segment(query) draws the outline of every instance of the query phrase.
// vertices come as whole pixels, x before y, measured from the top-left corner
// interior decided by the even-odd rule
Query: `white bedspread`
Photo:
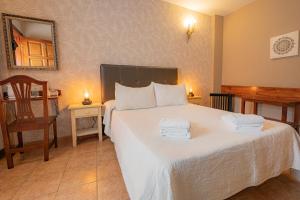
[[[294,129],[288,125],[272,121],[265,121],[263,133],[233,132],[220,118],[226,112],[209,108],[189,104],[183,106],[161,107],[147,109],[124,111],[114,111],[112,115],[111,136],[115,144],[117,155],[129,195],[132,200],[215,200],[224,199],[250,186],[257,185],[272,177],[278,176],[285,170],[292,168],[300,170],[300,142],[299,137]],[[177,140],[161,137],[159,133],[159,122],[160,118],[176,117],[177,116],[189,120],[191,124],[192,140]]]

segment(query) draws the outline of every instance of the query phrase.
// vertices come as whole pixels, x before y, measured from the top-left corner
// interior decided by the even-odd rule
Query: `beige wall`
[[[70,125],[69,112],[64,108],[71,103],[78,103],[82,100],[83,92],[86,88],[91,92],[93,101],[100,101],[100,89],[99,64],[104,63],[142,65],[149,65],[165,67],[179,67],[180,82],[186,82],[188,87],[192,86],[196,94],[201,94],[205,104],[208,100],[208,94],[212,87],[211,54],[211,20],[210,16],[199,14],[159,0],[71,0],[53,0],[49,1],[39,0],[0,0],[0,12],[56,20],[59,61],[59,71],[52,72],[48,71],[7,71],[5,66],[1,65],[1,72],[8,76],[16,74],[26,74],[44,80],[48,80],[51,88],[62,89],[63,94],[60,105],[63,109],[58,122],[60,136],[70,134]],[[183,26],[183,19],[190,14],[197,18],[198,26],[189,43],[186,42],[185,30]]]
[[[229,15],[224,18],[224,38],[223,61],[223,84],[236,85],[263,86],[286,87],[300,87],[300,56],[286,58],[273,60],[269,59],[269,53],[270,37],[279,35],[300,29],[300,11],[299,13],[300,4],[300,0],[258,0]]]
[[[211,25],[212,23],[212,56],[213,76],[213,91],[215,92],[219,92],[221,91],[222,79],[222,65],[223,45],[223,25],[224,17],[215,15],[216,16],[212,16]]]
[[[271,37],[298,30],[300,30],[300,11],[299,13],[300,4],[299,0],[258,0],[248,5],[229,15],[224,18],[223,51],[223,64],[222,83],[228,85],[262,86],[279,87],[285,87],[300,88],[300,56],[290,57],[281,59],[271,60],[269,55],[270,41]],[[280,119],[281,111],[279,107],[267,105],[259,105],[258,109],[258,113],[265,116]],[[289,109],[288,116],[289,121],[293,120],[293,109]],[[236,100],[235,111],[240,112],[239,100]],[[245,109],[249,112],[253,110],[253,105],[249,103]]]

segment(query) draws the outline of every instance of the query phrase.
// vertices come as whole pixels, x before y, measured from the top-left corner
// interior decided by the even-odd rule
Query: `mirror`
[[[55,25],[54,21],[41,19],[18,16],[16,15],[2,14],[3,26],[5,42],[6,53],[7,59],[7,64],[9,69],[39,69],[56,70],[58,69],[57,56],[56,46],[55,31]]]

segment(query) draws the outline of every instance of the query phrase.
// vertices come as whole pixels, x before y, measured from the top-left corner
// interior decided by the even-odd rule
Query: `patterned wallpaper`
[[[90,90],[92,101],[100,102],[100,84],[99,67],[101,63],[141,65],[179,68],[180,82],[186,83],[188,87],[192,86],[196,94],[202,95],[204,104],[208,102],[208,94],[212,87],[211,50],[211,17],[194,12],[159,0],[51,0],[47,1],[41,0],[0,0],[0,12],[56,20],[59,61],[59,71],[7,71],[5,64],[1,65],[1,76],[10,76],[16,74],[26,74],[42,80],[48,80],[50,88],[57,88],[62,90],[63,95],[60,100],[61,113],[58,120],[58,131],[60,136],[70,135],[70,118],[67,106],[72,103],[80,103],[85,89]],[[194,15],[198,21],[196,30],[191,39],[187,44],[183,21],[185,16]]]

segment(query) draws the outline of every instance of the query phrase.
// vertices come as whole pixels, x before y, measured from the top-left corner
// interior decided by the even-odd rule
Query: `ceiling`
[[[227,15],[236,10],[254,1],[255,0],[163,0],[183,7],[184,7],[192,10],[211,15],[219,15],[223,16]]]

